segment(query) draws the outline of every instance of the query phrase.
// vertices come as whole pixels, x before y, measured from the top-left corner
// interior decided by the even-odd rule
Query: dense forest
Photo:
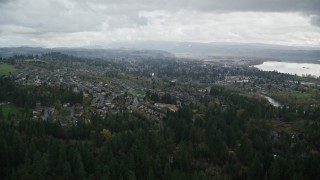
[[[117,114],[110,114],[104,119],[94,113],[89,114],[91,123],[87,124],[83,123],[77,126],[63,127],[58,124],[44,121],[32,121],[27,112],[19,118],[5,118],[0,108],[0,179],[165,179],[308,179],[316,179],[320,177],[320,157],[318,153],[320,148],[319,111],[310,112],[308,115],[295,113],[296,118],[302,117],[309,120],[303,125],[303,132],[293,135],[284,131],[275,133],[268,125],[268,119],[273,118],[280,120],[284,116],[288,116],[293,113],[288,108],[276,109],[269,105],[262,99],[241,95],[221,87],[211,87],[211,92],[204,98],[202,107],[191,104],[182,106],[177,112],[168,112],[163,121],[163,127],[159,129],[153,123],[139,119],[125,110]],[[65,86],[58,89],[43,87],[36,89],[16,86],[9,78],[2,78],[0,82],[1,88],[1,101],[11,101],[18,107],[26,109],[38,100],[49,103],[57,99],[62,102],[67,101],[75,103],[81,102],[82,97],[75,96]]]

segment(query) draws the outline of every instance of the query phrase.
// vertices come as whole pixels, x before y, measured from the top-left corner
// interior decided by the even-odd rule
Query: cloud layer
[[[135,0],[48,0],[0,0],[0,46],[16,46],[25,45],[50,47],[67,46],[78,46],[105,45],[111,42],[120,41],[143,41],[147,40],[213,42],[217,41],[238,42],[254,42],[293,45],[303,45],[320,46],[320,4],[319,0],[230,0]]]

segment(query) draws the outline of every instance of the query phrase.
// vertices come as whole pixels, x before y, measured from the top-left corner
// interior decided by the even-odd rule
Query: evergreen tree
[[[4,119],[4,115],[2,107],[0,105],[0,120],[3,120]]]
[[[275,180],[280,180],[281,178],[281,168],[278,161],[276,160],[271,164],[271,168],[270,166],[268,174],[268,179]]]
[[[38,150],[35,154],[34,158],[33,167],[32,175],[32,179],[37,179],[42,180],[40,179],[45,179],[47,171],[48,171],[48,164],[47,160],[45,156],[41,156],[40,152]]]
[[[238,158],[244,163],[244,164],[249,165],[252,160],[253,154],[253,150],[251,145],[247,136],[243,136],[240,141],[239,146],[236,151],[237,153]]]
[[[86,175],[86,173],[82,158],[80,153],[76,150],[73,159],[74,157],[73,162],[73,173],[77,179],[85,179]]]
[[[249,179],[253,180],[258,179],[262,179],[264,174],[263,171],[263,169],[261,161],[261,156],[258,154],[256,154],[250,166],[249,173]]]

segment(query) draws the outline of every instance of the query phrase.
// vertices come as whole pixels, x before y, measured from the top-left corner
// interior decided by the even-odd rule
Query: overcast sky
[[[161,41],[221,42],[264,43],[274,44],[314,46],[320,47],[320,0],[0,0],[0,46],[32,46],[59,47],[102,46],[114,42],[128,42],[153,40]]]

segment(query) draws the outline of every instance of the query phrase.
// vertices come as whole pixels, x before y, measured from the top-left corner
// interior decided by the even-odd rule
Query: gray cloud
[[[305,15],[312,16],[311,21],[312,25],[320,26],[319,20],[320,18],[320,0],[241,0],[243,1],[225,0],[221,1],[191,0],[189,6],[189,8],[200,10],[209,11],[219,11],[223,12],[242,11],[265,12],[297,12]]]
[[[310,13],[314,13],[319,12],[320,2],[320,1],[316,0],[247,0],[237,1],[231,0],[217,1],[213,1],[199,0],[201,1],[191,0],[191,5],[200,9],[207,10],[237,11],[265,11],[280,12],[293,11]]]
[[[181,10],[187,10],[211,12],[219,12],[223,13],[230,12],[242,12],[246,11],[261,12],[297,12],[313,16],[313,19],[316,19],[320,13],[320,0],[243,0],[239,1],[231,0],[169,0],[134,0],[110,0],[106,1],[102,0],[48,0],[44,1],[40,0],[14,0],[9,2],[8,0],[0,0],[4,4],[0,9],[0,24],[24,26],[28,28],[38,27],[40,33],[53,31],[58,32],[94,31],[101,29],[101,24],[109,23],[109,28],[130,27],[136,27],[148,24],[147,19],[143,17],[139,17],[139,12],[144,11],[164,10],[170,12],[175,12]],[[316,22],[312,24],[318,25]]]
[[[113,41],[119,39],[131,39],[135,36],[138,40],[143,32],[141,39],[146,40],[145,37],[156,39],[180,37],[191,38],[195,41],[208,39],[212,34],[216,36],[215,32],[200,33],[201,28],[196,31],[198,25],[207,26],[201,29],[214,28],[213,25],[220,26],[209,19],[201,19],[200,16],[206,17],[206,14],[225,14],[238,12],[277,13],[298,13],[307,18],[313,26],[320,27],[320,0],[133,0],[44,0],[0,0],[0,43],[5,43],[9,41],[8,37],[13,37],[19,34],[19,40],[23,38],[26,42],[30,39],[34,43],[46,42],[45,38],[50,36],[50,46],[57,38],[61,42],[65,42],[63,38],[69,37],[76,38],[79,42],[84,41],[89,42],[91,37],[104,36],[104,41]],[[246,39],[237,32],[226,32],[227,36],[220,36],[226,39],[230,37],[231,39]],[[233,16],[229,16],[234,19],[228,23],[234,24],[240,21],[243,23],[249,23],[242,19],[240,20]],[[301,33],[300,27],[292,27],[295,25],[289,25],[293,28],[297,28],[297,32]],[[221,33],[225,32],[221,28],[217,27]],[[272,29],[269,34],[279,30]],[[250,33],[260,33],[251,30]],[[220,19],[215,19],[223,24]],[[241,31],[246,31],[242,26]],[[176,20],[175,16],[181,18]],[[265,25],[257,23],[262,27]],[[247,32],[241,34],[244,34],[249,36]],[[309,31],[316,31],[311,28]],[[153,36],[156,32],[158,36]],[[89,37],[82,37],[85,35]]]
[[[0,0],[0,7],[6,3],[10,2],[8,1],[10,0]]]
[[[320,0],[222,0],[174,0],[134,0],[136,1],[128,0],[111,0],[107,1],[101,0],[93,0],[89,1],[85,0],[72,0],[70,1],[78,3],[84,6],[88,6],[91,4],[95,4],[99,6],[116,6],[120,8],[135,10],[153,10],[158,9],[169,10],[188,9],[192,9],[202,11],[219,11],[223,12],[230,11],[251,11],[274,12],[301,12],[309,14],[316,14],[320,12]]]
[[[314,15],[312,16],[311,17],[311,23],[316,26],[320,26],[320,16],[318,15]]]

